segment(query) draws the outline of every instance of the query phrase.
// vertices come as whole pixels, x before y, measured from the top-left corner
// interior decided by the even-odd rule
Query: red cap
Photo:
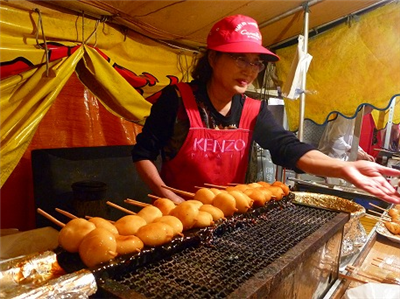
[[[262,36],[259,30],[257,22],[252,18],[242,15],[236,15],[232,16],[229,16],[216,23],[212,28],[207,38],[207,48],[215,51],[233,53],[255,53],[264,54],[266,60],[274,62],[280,59],[278,56],[262,46]]]

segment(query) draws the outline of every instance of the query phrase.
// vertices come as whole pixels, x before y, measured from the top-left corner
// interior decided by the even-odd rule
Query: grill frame
[[[303,267],[309,267],[306,261],[322,248],[326,247],[330,240],[334,240],[337,253],[332,260],[333,268],[328,271],[329,278],[320,283],[315,281],[315,285],[324,284],[322,294],[327,291],[337,277],[338,273],[340,254],[340,249],[343,233],[343,228],[351,215],[335,211],[328,212],[337,215],[322,225],[309,235],[301,240],[294,246],[268,265],[247,279],[236,289],[227,296],[212,296],[209,298],[268,298],[271,294],[282,291],[286,294],[291,293],[298,287],[292,280],[296,278],[299,265],[306,265]],[[115,279],[116,273],[108,273],[109,276],[103,276],[99,285],[98,298],[158,298],[156,297],[147,297],[133,290],[128,286]],[[298,204],[293,205],[309,209],[327,210]],[[222,235],[231,233],[232,228],[226,223],[227,227]],[[288,207],[276,206],[266,212],[276,209],[285,209]],[[200,298],[193,294],[187,298]],[[252,215],[258,218],[262,213]],[[312,258],[321,259],[320,255]],[[179,250],[174,253],[179,253]]]

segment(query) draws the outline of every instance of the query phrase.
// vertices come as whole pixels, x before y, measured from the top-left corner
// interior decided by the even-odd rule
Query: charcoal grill
[[[140,266],[132,262],[126,263],[125,271],[109,271],[99,279],[97,297],[103,298],[216,298],[321,298],[337,279],[344,224],[349,220],[349,214],[301,205],[288,203],[284,207],[279,206],[229,220],[219,225],[217,229],[210,230],[201,237],[201,241],[193,244],[153,262],[147,262]]]

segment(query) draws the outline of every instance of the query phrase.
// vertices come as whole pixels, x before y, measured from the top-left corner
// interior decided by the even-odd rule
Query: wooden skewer
[[[387,263],[383,258],[377,257],[373,259],[373,261],[378,262],[385,268],[386,266],[395,269],[395,272],[400,272],[400,264],[394,263]],[[380,265],[374,264],[371,262],[374,266],[380,267]]]
[[[368,209],[367,208],[367,212],[369,212],[376,215],[380,217],[383,216],[383,213]]]
[[[55,208],[56,211],[71,219],[79,218],[77,216],[73,215],[73,214],[61,209],[57,208]]]
[[[382,220],[386,220],[390,221],[391,219],[391,218],[380,213],[372,210],[368,210],[368,212],[378,215],[379,215]]]
[[[365,214],[365,217],[379,221],[383,220],[379,217],[368,214]]]
[[[162,187],[180,195],[186,196],[192,198],[196,195],[194,193],[181,190],[173,188],[168,186],[163,185],[160,187]]]
[[[371,274],[364,271],[360,270],[357,268],[350,265],[348,265],[347,267],[346,265],[346,270],[347,270],[352,273],[356,273],[355,274],[369,279],[374,280],[381,283],[386,281],[383,278],[372,275]]]
[[[343,278],[346,279],[358,282],[364,283],[368,283],[369,281],[364,279],[358,278],[351,276],[340,273],[339,272],[339,277],[343,279]]]
[[[48,219],[57,225],[64,228],[65,224],[61,222],[52,216],[41,209],[39,208],[37,208],[37,212],[41,215]]]
[[[128,214],[135,215],[136,213],[130,210],[124,208],[120,206],[109,201],[107,201],[106,204],[107,204],[126,213]]]
[[[227,186],[217,185],[209,183],[204,183],[205,186],[217,188],[222,189],[226,189]]]
[[[392,265],[388,264],[380,264],[382,263],[377,264],[376,262],[372,261],[371,264],[373,266],[393,272],[400,273],[400,269]]]
[[[228,183],[229,186],[235,186],[239,184],[240,183]]]
[[[387,210],[385,209],[370,202],[369,201],[369,205],[371,205],[371,206],[376,208],[385,212]]]
[[[387,263],[384,261],[386,260],[381,257],[375,257],[374,260],[382,262],[383,262]],[[394,265],[398,267],[400,267],[400,264],[398,263],[392,263],[394,262],[390,263],[390,265]]]
[[[155,195],[149,194],[148,193],[148,197],[152,198],[153,199],[158,199],[162,197],[160,197]]]
[[[389,277],[389,275],[385,276],[387,277],[381,278],[380,278],[382,283],[386,283],[400,285],[400,279],[398,278]],[[393,270],[391,269],[389,269],[384,266],[383,269],[387,270],[393,273]],[[377,266],[379,267],[380,266],[372,263],[372,265]]]
[[[139,201],[127,198],[127,199],[123,201],[126,203],[140,207],[144,207],[149,205],[148,203],[144,203]]]

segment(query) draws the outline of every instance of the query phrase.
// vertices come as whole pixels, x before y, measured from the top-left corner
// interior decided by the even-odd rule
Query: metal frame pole
[[[304,131],[304,120],[305,100],[306,96],[305,92],[306,88],[306,80],[307,70],[303,68],[302,79],[302,83],[301,87],[302,91],[300,97],[299,118],[299,120],[298,137],[300,141],[303,141]],[[309,9],[308,2],[307,2],[303,4],[304,10],[304,43],[303,48],[304,54],[308,54],[308,43],[309,21]]]
[[[385,149],[389,149],[389,145],[390,141],[392,127],[393,121],[394,110],[396,101],[396,97],[394,97],[392,101],[390,106],[389,111],[388,121],[386,127],[386,131],[384,143],[383,148]]]

